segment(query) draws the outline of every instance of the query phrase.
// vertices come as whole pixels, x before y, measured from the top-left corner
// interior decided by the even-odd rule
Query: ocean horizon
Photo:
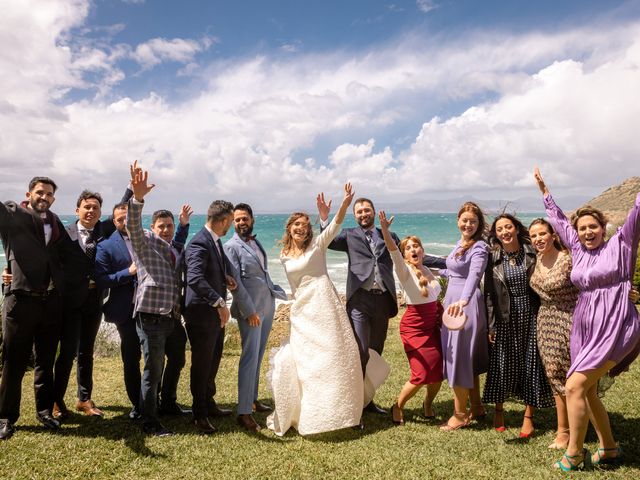
[[[396,215],[391,228],[401,239],[409,235],[416,235],[421,239],[426,253],[443,256],[447,256],[459,238],[456,213],[401,213]],[[288,214],[256,214],[254,232],[265,248],[268,259],[268,268],[274,283],[279,284],[285,291],[290,292],[289,287],[283,267],[279,260],[280,247],[278,243],[282,236]],[[329,275],[335,285],[338,292],[343,293],[346,289],[347,268],[348,264],[346,253],[329,251],[327,257],[327,267]],[[203,227],[206,220],[206,215],[192,215],[190,222],[188,241]],[[517,216],[527,226],[533,219],[544,215],[544,213],[525,213]],[[60,215],[61,220],[65,226],[76,221],[76,215]],[[356,225],[353,215],[347,215],[344,222],[344,227],[351,227]],[[319,223],[317,215],[310,217],[314,227],[314,235],[319,234]],[[143,215],[143,227],[148,228],[150,224],[151,215]],[[3,250],[0,254],[0,271],[6,264],[5,255]],[[233,226],[223,239],[223,243],[234,234]]]

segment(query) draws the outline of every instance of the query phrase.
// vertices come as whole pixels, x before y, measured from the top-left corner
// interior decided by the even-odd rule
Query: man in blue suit
[[[232,302],[231,315],[237,319],[242,341],[242,351],[239,362],[238,385],[238,423],[247,430],[258,432],[260,427],[252,416],[252,412],[270,412],[271,407],[258,401],[258,392],[260,368],[274,316],[276,298],[287,300],[286,294],[282,288],[273,284],[268,271],[267,254],[259,241],[253,234],[254,218],[252,209],[248,204],[240,203],[234,207],[234,217],[235,235],[223,245],[227,256],[237,271],[240,282],[247,291],[250,303],[248,310],[257,313],[257,316],[246,318],[242,316],[237,302]]]
[[[109,289],[109,296],[103,307],[105,321],[115,323],[121,342],[120,346],[124,370],[124,378],[127,394],[132,404],[132,409],[129,415],[132,419],[140,419],[140,394],[141,378],[140,369],[141,349],[133,312],[133,303],[137,280],[137,270],[130,241],[125,226],[128,203],[119,203],[113,207],[113,220],[116,230],[108,239],[98,244],[95,269],[95,278],[99,288]],[[173,335],[168,338],[165,352],[167,359],[160,397],[160,413],[177,414],[183,412],[176,402],[176,389],[180,371],[184,365],[185,332],[177,320]],[[187,239],[189,228],[189,221],[192,211],[189,205],[183,205],[177,229],[171,244],[176,250],[181,251]],[[160,216],[163,211],[154,212],[151,230],[160,235],[160,228],[173,221],[170,215]]]
[[[248,318],[253,324],[258,321],[256,312],[247,310],[248,298],[245,288],[235,280],[235,270],[226,255],[220,239],[226,234],[233,221],[233,204],[223,200],[216,200],[209,206],[206,225],[197,233],[188,245],[185,252],[186,288],[184,316],[192,353],[191,378],[190,386],[193,398],[193,417],[194,425],[201,434],[212,434],[218,430],[210,423],[209,417],[224,415],[232,413],[218,407],[214,399],[216,391],[215,379],[221,360],[224,336],[224,328],[231,315],[226,303],[227,289],[235,291],[241,318]]]

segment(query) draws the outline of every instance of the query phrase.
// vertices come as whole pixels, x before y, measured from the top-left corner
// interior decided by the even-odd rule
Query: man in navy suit
[[[238,423],[247,430],[257,432],[261,428],[252,416],[252,411],[265,412],[272,411],[271,407],[258,401],[258,389],[261,364],[274,317],[276,298],[287,300],[286,294],[279,285],[274,285],[268,271],[267,255],[260,241],[253,234],[254,218],[252,210],[248,204],[240,203],[235,206],[233,214],[235,230],[234,236],[224,244],[225,252],[238,273],[239,279],[250,297],[251,305],[248,309],[258,314],[253,317],[245,318],[241,314],[238,302],[234,301],[231,307],[231,314],[237,319],[242,341],[242,352],[240,358],[238,372]]]
[[[192,353],[191,380],[190,385],[193,398],[193,409],[194,425],[202,434],[210,434],[218,431],[210,422],[209,417],[231,414],[231,410],[224,410],[217,406],[214,397],[216,390],[215,378],[220,364],[224,337],[224,328],[230,317],[230,311],[226,304],[227,288],[232,291],[237,290],[236,299],[242,318],[250,318],[255,321],[256,312],[247,310],[248,299],[245,288],[235,280],[235,270],[226,255],[220,239],[226,234],[233,221],[233,204],[223,200],[216,200],[209,206],[206,225],[197,233],[187,246],[185,254],[186,280],[185,310],[184,316]]]
[[[102,412],[96,407],[92,399],[93,381],[93,362],[94,346],[102,315],[101,309],[105,291],[95,283],[94,270],[97,245],[112,234],[115,228],[111,220],[100,221],[103,200],[99,193],[85,190],[78,196],[76,212],[79,220],[65,228],[68,235],[63,243],[63,265],[65,272],[65,286],[63,300],[63,319],[59,351],[54,368],[54,390],[55,400],[53,415],[60,420],[67,418],[69,413],[64,400],[74,360],[77,359],[77,397],[76,410],[90,416],[102,416]],[[133,192],[127,188],[122,201],[128,200]]]
[[[375,227],[375,209],[371,200],[359,197],[354,204],[354,216],[359,226],[354,228],[344,228],[329,245],[330,249],[348,253],[347,310],[359,349],[362,368],[364,373],[369,359],[369,347],[381,355],[387,335],[389,319],[397,314],[398,310],[392,260],[384,242],[380,229]],[[326,204],[322,194],[318,206],[322,228],[327,227],[330,204]],[[372,401],[364,408],[369,411],[382,414],[388,413]],[[399,238],[392,232],[393,240],[398,244]]]
[[[105,321],[115,323],[121,341],[120,345],[124,371],[125,387],[133,408],[128,416],[133,419],[140,419],[140,394],[141,378],[140,369],[141,349],[133,312],[133,305],[137,276],[137,270],[130,241],[125,227],[125,223],[128,207],[128,203],[120,203],[113,207],[113,220],[116,230],[107,240],[99,243],[96,255],[95,276],[96,282],[100,288],[109,289],[109,296],[103,307]],[[184,365],[184,352],[186,336],[181,325],[176,325],[174,332],[167,340],[165,351],[167,359],[160,396],[160,413],[181,413],[185,412],[176,404],[176,389],[180,371]],[[181,251],[187,239],[189,228],[189,219],[192,211],[189,205],[183,205],[172,246]],[[160,216],[163,211],[154,212],[151,230],[160,235],[160,226],[173,221],[170,215]]]

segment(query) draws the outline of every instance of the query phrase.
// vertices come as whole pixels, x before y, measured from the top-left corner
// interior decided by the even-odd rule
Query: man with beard
[[[133,420],[141,418],[139,403],[141,380],[140,370],[141,348],[133,312],[133,303],[137,278],[137,272],[133,249],[125,225],[128,203],[119,203],[113,207],[113,222],[117,231],[98,245],[95,270],[96,282],[100,288],[109,288],[109,297],[103,307],[104,320],[115,324],[121,340],[120,347],[124,370],[124,380],[127,393],[132,405],[129,415]],[[176,392],[180,371],[184,365],[186,336],[180,320],[175,320],[174,331],[167,340],[165,351],[167,360],[163,376],[159,414],[181,414],[185,412],[176,404]],[[170,245],[178,251],[182,251],[189,232],[189,220],[193,211],[189,205],[183,205],[175,235]],[[173,221],[171,216],[160,217],[159,213],[168,211],[157,211],[152,216],[151,230],[160,236],[160,225],[164,228]]]
[[[369,348],[382,355],[387,333],[389,319],[398,313],[392,260],[383,240],[382,232],[374,226],[375,210],[372,201],[366,198],[358,198],[354,204],[353,210],[358,227],[344,228],[329,245],[330,249],[347,253],[349,270],[347,280],[347,310],[359,349],[362,369],[364,374],[369,360]],[[322,194],[318,200],[318,209],[322,228],[327,227],[331,201],[327,205]],[[364,409],[374,413],[386,414],[387,412],[371,401]],[[392,232],[393,240],[399,245],[399,238]]]
[[[10,201],[0,205],[0,233],[12,281],[3,287],[5,298],[3,309],[3,352],[4,364],[0,385],[0,440],[10,438],[14,432],[14,423],[18,420],[20,412],[21,384],[33,347],[35,354],[34,385],[36,409],[36,417],[48,430],[57,431],[61,425],[52,415],[54,399],[53,390],[53,368],[59,331],[61,304],[60,293],[63,288],[63,277],[59,251],[66,232],[58,217],[49,210],[55,199],[56,183],[48,177],[35,177],[30,182],[26,201],[20,204]]]
[[[258,392],[260,368],[274,316],[276,298],[286,300],[286,294],[282,288],[273,284],[269,274],[266,252],[259,241],[253,233],[254,219],[252,208],[247,204],[241,203],[234,206],[233,217],[236,234],[224,244],[225,253],[239,274],[239,279],[249,296],[248,311],[253,312],[248,318],[242,316],[237,302],[232,302],[231,315],[237,319],[242,341],[242,351],[239,362],[237,422],[248,431],[258,432],[261,428],[252,416],[253,411],[260,412],[270,412],[272,408],[258,400]]]

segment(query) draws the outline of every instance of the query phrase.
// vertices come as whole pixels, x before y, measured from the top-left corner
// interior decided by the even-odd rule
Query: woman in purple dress
[[[629,295],[640,235],[640,193],[624,225],[609,240],[605,241],[606,219],[599,210],[590,207],[578,208],[570,223],[555,202],[536,167],[534,174],[539,187],[544,196],[544,203],[549,220],[565,245],[571,250],[573,265],[571,280],[580,291],[574,312],[570,343],[571,365],[567,374],[566,391],[570,434],[569,445],[565,454],[554,466],[566,470],[574,470],[593,463],[598,465],[621,462],[621,451],[613,438],[608,415],[597,394],[598,380],[608,372],[611,377],[625,371],[640,351],[640,321],[637,310],[630,300]],[[589,411],[599,439],[599,448],[592,458],[583,447],[589,420]]]
[[[454,414],[440,428],[448,432],[467,426],[472,418],[477,418],[485,415],[479,392],[479,375],[487,371],[488,361],[487,323],[485,305],[479,285],[488,260],[488,250],[483,238],[486,223],[481,209],[474,202],[466,202],[459,211],[457,224],[461,234],[461,239],[446,259],[448,284],[443,304],[449,314],[456,315],[462,310],[468,317],[463,330],[451,331],[443,325],[441,331],[442,348],[444,364],[444,375],[453,390],[454,396]],[[467,412],[467,404],[471,398],[471,412]]]

